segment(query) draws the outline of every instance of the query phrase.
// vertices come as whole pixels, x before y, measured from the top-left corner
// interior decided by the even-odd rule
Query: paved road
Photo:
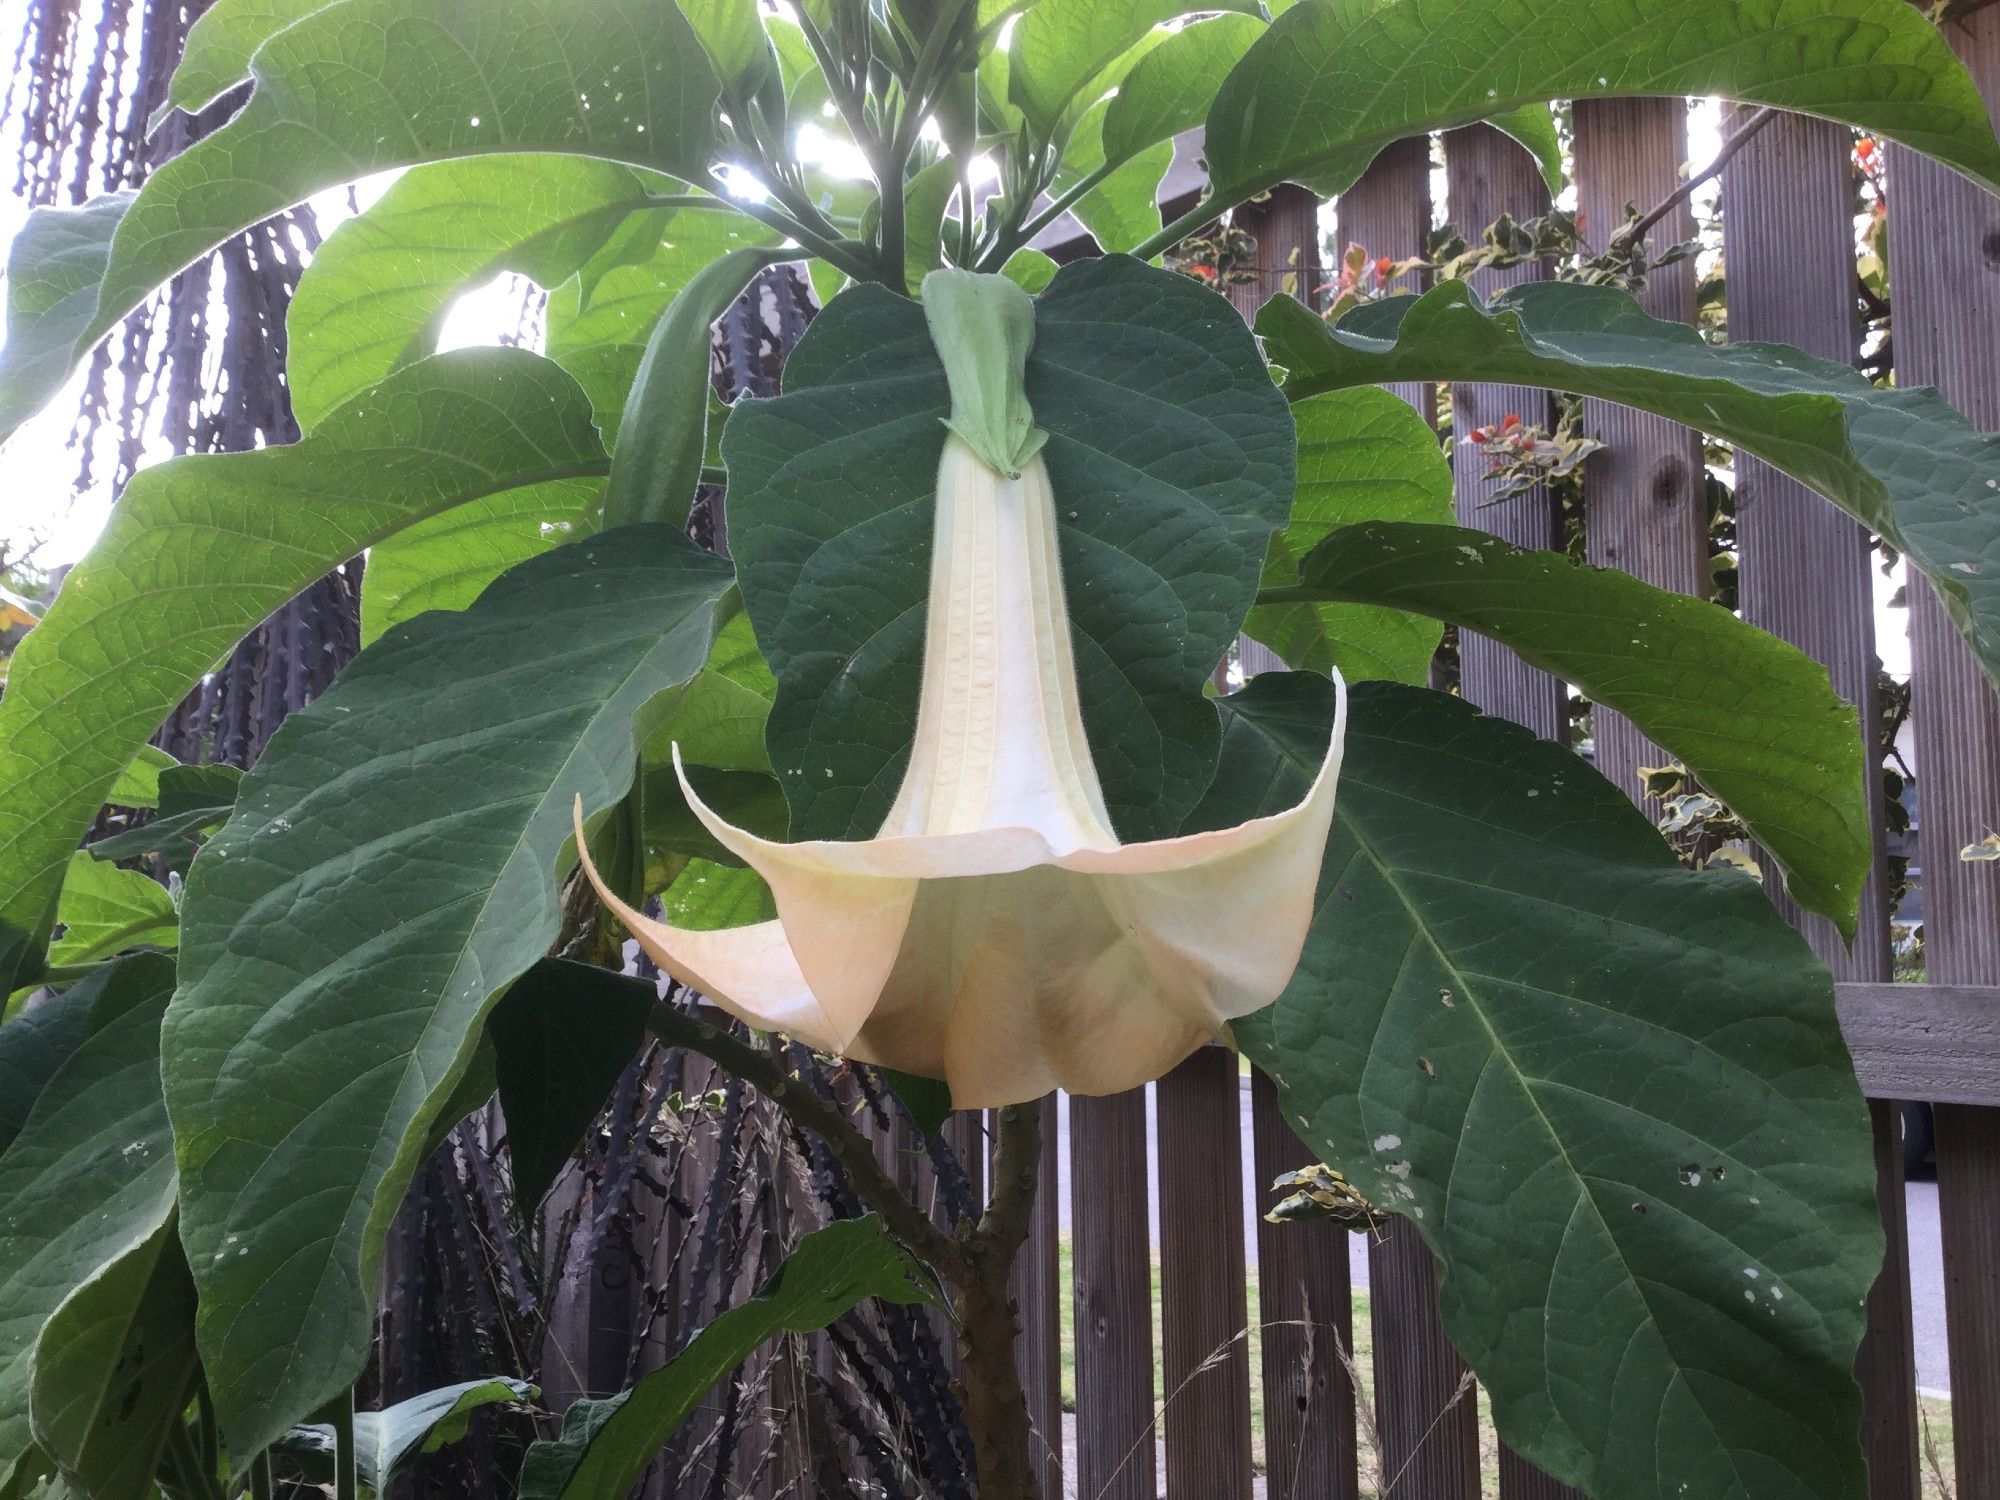
[[[1925,1394],[1949,1396],[1949,1380],[1943,1310],[1943,1284],[1936,1185],[1929,1183],[1909,1183],[1906,1200],[1909,1230],[1918,1385]],[[1269,1195],[1260,1191],[1246,1194],[1245,1229],[1250,1261],[1256,1263],[1256,1217],[1269,1205]],[[1245,1185],[1259,1190],[1252,1161],[1249,1092],[1243,1092],[1242,1129]],[[1368,1283],[1365,1239],[1359,1235],[1350,1237],[1350,1266],[1354,1286],[1365,1289]],[[1159,1241],[1157,1165],[1148,1168],[1155,1244]],[[1068,1162],[1066,1103],[1061,1113],[1062,1161]],[[1071,1209],[1066,1192],[1061,1202],[1061,1226],[1068,1233]],[[1153,1116],[1149,1101],[1149,1128]]]

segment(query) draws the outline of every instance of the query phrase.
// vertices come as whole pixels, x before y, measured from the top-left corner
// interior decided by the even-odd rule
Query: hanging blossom
[[[1050,480],[1022,384],[1033,327],[1033,302],[1005,278],[942,270],[924,280],[924,308],[949,377],[953,408],[940,465],[918,723],[901,791],[873,839],[776,843],[732,826],[703,803],[674,759],[688,803],[716,839],[768,882],[778,914],[774,921],[715,931],[684,930],[643,916],[609,891],[584,852],[584,867],[600,896],[661,968],[755,1028],[783,1031],[821,1050],[947,1081],[959,1109],[1033,1100],[1056,1087],[1087,1095],[1121,1091],[1161,1076],[1203,1043],[1228,1037],[1228,1022],[1272,1003],[1290,980],[1302,951],[1333,808],[1346,706],[1341,688],[1328,753],[1306,798],[1290,810],[1217,831],[1128,845],[1113,832],[1081,717]]]

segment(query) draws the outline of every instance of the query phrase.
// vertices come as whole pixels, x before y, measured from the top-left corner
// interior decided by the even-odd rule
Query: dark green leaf
[[[648,765],[645,771],[645,840],[649,851],[667,856],[696,857],[735,867],[744,862],[721,846],[688,804],[672,765]],[[703,803],[730,823],[762,837],[784,841],[790,824],[787,803],[774,777],[762,772],[720,770],[702,765],[688,765],[686,771]]]
[[[1685,869],[1629,801],[1571,753],[1439,692],[1366,683],[1352,693],[1336,820],[1301,969],[1277,1004],[1235,1025],[1244,1054],[1270,1074],[1300,1135],[1377,1205],[1408,1216],[1440,1258],[1445,1326],[1487,1390],[1499,1434],[1531,1461],[1600,1500],[1859,1500],[1866,1491],[1852,1366],[1882,1249],[1867,1115],[1836,1021],[1830,978],[1753,882],[1735,872]],[[1318,761],[1297,725],[1328,720],[1330,687],[1300,673],[1259,679],[1222,709],[1242,721],[1278,710],[1263,783],[1276,807],[1296,798]]]
[[[14,1141],[47,1081],[88,1034],[90,1019],[101,993],[117,969],[105,968],[61,992],[43,999],[0,1027],[0,1154]]]
[[[514,271],[552,289],[570,277],[655,193],[676,191],[673,180],[600,159],[543,154],[461,158],[405,172],[368,210],[335,228],[304,271],[286,317],[289,346],[287,373],[295,416],[307,430],[403,365],[431,352],[440,322],[460,293],[504,271]],[[665,214],[644,215],[655,227]]]
[[[920,1136],[933,1137],[949,1118],[953,1110],[950,1085],[942,1081],[886,1068],[877,1071],[907,1112]]]
[[[196,1371],[194,1291],[170,1214],[145,1241],[76,1289],[53,1314],[40,1335],[32,1366],[31,1418],[37,1440],[78,1492],[92,1500],[155,1500],[154,1476],[172,1426],[180,1421]]]
[[[506,1126],[516,1204],[524,1219],[531,1216],[564,1165],[575,1154],[621,1072],[643,1046],[646,1018],[658,998],[653,984],[586,965],[544,958],[510,987],[488,1018],[487,1030],[495,1045],[500,1103]]]
[[[1288,527],[1272,544],[1261,584],[1265,591],[1297,583],[1301,563],[1330,532],[1368,519],[1449,523],[1453,518],[1451,470],[1430,427],[1408,403],[1383,390],[1360,388],[1319,396],[1294,407],[1299,433],[1299,482]],[[1383,678],[1422,684],[1443,632],[1433,621],[1396,609],[1353,602],[1261,604],[1247,615],[1243,629],[1293,667],[1323,673],[1337,667],[1349,681]]]
[[[1872,850],[1863,748],[1855,712],[1831,687],[1824,666],[1715,605],[1648,585],[1624,573],[1580,566],[1553,552],[1518,549],[1482,532],[1450,526],[1372,525],[1335,531],[1304,561],[1298,593],[1414,611],[1491,636],[1529,662],[1572,683],[1590,700],[1622,713],[1691,770],[1736,812],[1785,869],[1787,890],[1799,905],[1830,917],[1850,938]]]
[[[5,343],[0,345],[0,439],[13,432],[61,389],[75,366],[74,346],[90,326],[114,234],[137,194],[123,192],[96,199],[75,209],[39,208],[31,212],[9,251],[7,266],[7,325]]]
[[[694,273],[653,328],[626,399],[618,430],[626,439],[617,449],[603,501],[605,525],[659,522],[685,528],[703,464],[711,389],[712,326],[760,271],[788,257],[786,252],[747,247],[729,251]]]
[[[1283,525],[1295,480],[1293,426],[1248,334],[1226,300],[1186,279],[1120,256],[1066,266],[1037,301],[1036,340],[1025,379],[1036,422],[1051,433],[1045,452],[1054,491],[1084,720],[1114,824],[1127,839],[1170,834],[1209,783],[1218,732],[1201,690],[1247,608],[1273,531]],[[877,287],[844,292],[816,321],[789,361],[785,396],[737,406],[724,434],[731,478],[730,536],[750,617],[780,685],[767,743],[792,807],[795,838],[871,836],[895,793],[913,731],[937,469],[949,400],[920,308]]]
[[[663,918],[673,926],[696,931],[710,931],[773,920],[777,914],[774,899],[765,881],[752,870],[696,858],[690,860],[661,894]]]
[[[667,1365],[608,1401],[579,1401],[566,1416],[561,1440],[534,1444],[522,1467],[519,1500],[623,1500],[659,1448],[669,1439],[713,1385],[775,1332],[810,1333],[826,1327],[868,1297],[905,1305],[929,1300],[924,1273],[871,1216],[835,1222],[800,1239],[776,1275],[751,1299],[723,1312],[701,1330]]]
[[[152,1242],[172,1212],[176,1190],[172,1145],[161,1097],[160,1018],[174,987],[174,964],[166,958],[149,954],[119,963],[95,992],[88,1033],[49,1080],[20,1131],[0,1157],[0,1488],[4,1488],[28,1444],[31,1366],[44,1326],[77,1288]]]
[[[2000,676],[2000,436],[1980,433],[1927,388],[1896,390],[1875,387],[1856,371],[1781,345],[1747,343],[1711,346],[1691,327],[1649,318],[1627,294],[1611,288],[1555,284],[1517,287],[1486,304],[1463,282],[1450,282],[1419,298],[1394,298],[1366,305],[1331,328],[1291,299],[1275,299],[1259,314],[1258,327],[1273,360],[1290,371],[1286,391],[1296,397],[1342,386],[1402,380],[1486,380],[1570,390],[1651,411],[1731,441],[1833,500],[1925,571],[1990,672]]]
[[[388,633],[307,709],[288,718],[244,783],[235,815],[195,863],[186,894],[185,975],[166,1027],[167,1078],[182,1172],[182,1233],[202,1296],[200,1331],[204,1367],[233,1452],[253,1453],[352,1383],[368,1357],[372,1295],[388,1224],[444,1103],[470,1062],[495,994],[539,960],[558,933],[557,876],[569,842],[574,798],[594,817],[625,795],[636,759],[635,716],[657,693],[694,675],[708,654],[717,603],[730,584],[729,566],[665,527],[611,531],[534,559],[497,581],[467,613],[425,615]]]
[[[2000,185],[2000,151],[1978,90],[1923,11],[1895,0],[1629,0],[1617,5],[1578,4],[1573,0],[1321,0],[1297,5],[1278,19],[1226,80],[1207,118],[1206,153],[1218,200],[1232,202],[1288,179],[1330,196],[1346,189],[1381,148],[1398,138],[1503,115],[1519,107],[1565,98],[1712,94],[1841,120],[1928,153],[1989,186]]]
[[[522,350],[485,349],[436,356],[400,372],[323,423],[306,442],[244,454],[181,458],[141,472],[127,488],[97,544],[69,576],[56,602],[16,652],[0,714],[0,977],[21,967],[48,915],[65,865],[123,766],[189,690],[245,634],[313,581],[405,525],[479,497],[560,477],[604,472],[607,466],[584,396],[562,370]]]
[[[249,102],[228,124],[154,171],[116,229],[94,314],[74,337],[67,357],[51,356],[55,335],[34,326],[17,357],[11,339],[0,369],[0,388],[10,393],[0,436],[53,395],[92,345],[183,267],[234,234],[318,192],[379,171],[492,152],[555,151],[653,168],[690,182],[706,182],[715,133],[716,81],[678,8],[648,0],[489,0],[472,7],[455,0],[336,0],[268,37],[251,60],[257,86]],[[59,324],[68,333],[71,301],[65,297]]]
[[[1547,103],[1538,101],[1490,118],[1489,123],[1521,144],[1536,160],[1546,186],[1552,194],[1561,193],[1565,181],[1563,151],[1552,113]]]

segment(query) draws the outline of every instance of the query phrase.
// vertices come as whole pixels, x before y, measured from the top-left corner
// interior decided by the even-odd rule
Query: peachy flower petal
[[[1292,809],[1222,830],[1126,846],[1112,829],[1082,723],[1059,556],[1055,502],[1035,431],[1017,402],[978,421],[957,409],[941,456],[918,724],[904,783],[874,839],[774,843],[726,823],[680,778],[690,805],[719,842],[767,880],[776,902],[776,920],[723,931],[689,931],[647,918],[614,897],[583,858],[597,891],[662,969],[755,1027],[783,1030],[820,1049],[947,1081],[960,1109],[1027,1101],[1058,1087],[1086,1095],[1121,1091],[1160,1076],[1242,1016],[1271,1004],[1289,981],[1301,954],[1333,810],[1346,703],[1341,690],[1327,757],[1306,797]],[[1016,321],[1033,306],[1002,291],[976,312],[1009,320],[1009,338],[994,340],[1016,394],[1028,343]],[[960,288],[928,279],[925,305],[946,304]],[[1007,389],[989,368],[982,389]]]

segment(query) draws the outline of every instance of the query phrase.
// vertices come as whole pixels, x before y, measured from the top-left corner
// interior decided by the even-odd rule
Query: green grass
[[[1357,1291],[1352,1298],[1353,1365],[1357,1375],[1357,1422],[1363,1496],[1380,1496],[1378,1456],[1369,1436],[1368,1408],[1373,1391],[1373,1344],[1367,1292]],[[1946,1399],[1919,1398],[1922,1444],[1921,1462],[1925,1500],[1959,1500],[1950,1483],[1953,1459],[1951,1405]],[[1257,1273],[1254,1267],[1248,1273],[1247,1290],[1250,1391],[1254,1465],[1258,1474],[1264,1473],[1260,1298]],[[1060,1300],[1061,1393],[1065,1412],[1076,1411],[1074,1302],[1068,1291],[1073,1285],[1072,1247],[1066,1235],[1060,1242],[1060,1278],[1064,1293]],[[1478,1420],[1483,1500],[1497,1500],[1499,1443],[1481,1397]],[[1161,1324],[1160,1268],[1156,1259],[1151,1265],[1155,1410],[1167,1399],[1158,1329]]]

